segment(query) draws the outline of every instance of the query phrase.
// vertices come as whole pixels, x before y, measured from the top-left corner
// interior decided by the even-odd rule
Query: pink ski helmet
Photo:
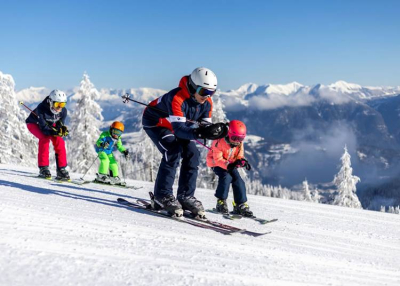
[[[229,124],[228,136],[230,141],[233,142],[237,142],[237,143],[241,142],[245,139],[246,135],[246,127],[244,123],[238,120],[231,120]]]

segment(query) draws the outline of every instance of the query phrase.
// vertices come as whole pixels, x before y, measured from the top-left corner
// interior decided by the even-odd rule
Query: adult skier
[[[212,103],[211,96],[216,92],[217,84],[217,77],[209,68],[198,67],[190,75],[182,77],[178,87],[151,102],[143,113],[142,122],[144,130],[151,139],[163,156],[159,168],[154,189],[155,200],[152,205],[157,209],[163,208],[172,215],[181,216],[184,209],[204,218],[204,209],[202,203],[194,197],[198,172],[200,154],[193,140],[200,139],[217,139],[225,136],[227,131],[225,123],[212,124],[211,120],[212,114]],[[178,184],[177,199],[173,194],[173,185],[176,172],[180,159],[182,159]]]
[[[53,90],[30,114],[26,120],[28,130],[36,137],[39,139],[38,161],[39,173],[39,177],[50,179],[51,177],[51,173],[49,169],[49,145],[51,140],[54,147],[57,168],[56,175],[56,180],[68,180],[70,179],[68,171],[66,170],[67,162],[67,158],[64,137],[68,135],[68,128],[64,125],[67,115],[67,109],[65,108],[67,101],[67,97],[65,93],[59,90]]]
[[[121,181],[119,177],[118,164],[113,155],[113,149],[115,145],[119,151],[124,154],[125,158],[129,158],[129,152],[122,144],[121,137],[124,130],[124,124],[118,121],[114,121],[110,126],[109,130],[102,132],[99,138],[96,143],[96,151],[100,160],[100,164],[97,175],[96,180],[97,182],[111,184],[116,185],[120,185]]]
[[[226,200],[228,196],[230,185],[232,185],[234,200],[233,204],[234,208],[233,212],[248,217],[252,217],[253,213],[251,212],[247,203],[246,190],[245,184],[239,173],[237,168],[245,167],[248,170],[252,169],[250,165],[244,157],[244,147],[243,142],[246,136],[246,127],[244,123],[238,120],[232,120],[229,125],[228,135],[224,138],[212,141],[212,146],[207,155],[207,165],[212,168],[215,173],[219,178],[218,185],[215,194],[217,201],[216,210],[221,213],[225,214],[229,212]]]

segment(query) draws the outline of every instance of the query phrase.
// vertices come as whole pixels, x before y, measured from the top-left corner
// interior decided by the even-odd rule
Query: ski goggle
[[[111,131],[112,135],[115,135],[119,137],[121,136],[123,132],[121,130],[117,129],[112,129]]]
[[[64,108],[66,106],[66,102],[53,102],[53,107],[56,108]]]
[[[244,141],[245,137],[246,136],[241,136],[231,135],[233,136],[229,136],[230,141],[235,142],[239,142],[237,143]]]
[[[203,87],[201,87],[199,86],[196,91],[200,96],[205,97],[210,97],[214,95],[216,91],[217,90],[210,90]]]

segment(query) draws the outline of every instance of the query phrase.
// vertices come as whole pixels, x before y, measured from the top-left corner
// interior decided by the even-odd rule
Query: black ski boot
[[[69,173],[68,172],[65,167],[60,167],[62,168],[57,168],[57,177],[55,178],[56,180],[65,181],[69,181],[70,179]]]
[[[233,202],[234,209],[233,212],[234,214],[238,214],[243,216],[246,217],[253,217],[253,213],[254,212],[250,211],[249,207],[246,202],[241,204],[237,205]]]
[[[179,197],[178,199],[181,204],[183,209],[186,210],[187,210],[193,214],[194,216],[198,216],[201,218],[205,218],[205,213],[204,208],[201,202],[194,197],[192,196],[188,196],[186,197]]]
[[[218,199],[216,207],[216,211],[223,214],[228,214],[229,212],[228,207],[226,201],[227,200]]]
[[[47,166],[42,166],[44,167],[39,167],[39,176],[40,178],[51,179],[51,174],[49,170],[49,167]]]
[[[182,206],[178,200],[177,201],[173,194],[160,198],[156,198],[152,199],[152,207],[156,210],[160,210],[162,209],[168,212],[170,215],[179,217],[183,216],[183,211]]]

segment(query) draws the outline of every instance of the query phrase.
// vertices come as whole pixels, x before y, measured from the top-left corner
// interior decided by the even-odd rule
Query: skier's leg
[[[112,153],[108,155],[109,161],[109,165],[110,175],[113,177],[118,177],[119,175],[118,164],[116,160]]]
[[[235,204],[239,205],[246,202],[247,202],[246,189],[245,183],[244,182],[239,173],[238,169],[235,168],[231,173],[232,177],[232,186]]]
[[[204,208],[202,204],[194,195],[196,188],[196,182],[198,174],[199,158],[200,154],[194,142],[187,140],[178,140],[182,147],[182,163],[180,171],[178,191],[178,199],[181,204],[183,209],[189,211],[196,216],[205,217]]]
[[[177,197],[187,197],[194,196],[195,191],[196,187],[196,183],[198,174],[198,167],[200,162],[199,160],[200,154],[195,143],[191,141],[187,140],[178,140],[182,147],[182,161],[179,178],[178,192]]]
[[[109,171],[109,167],[110,161],[108,155],[104,152],[100,152],[98,153],[98,157],[100,160],[100,165],[98,171],[98,173],[104,175],[108,175]]]
[[[28,130],[36,137],[39,139],[38,158],[38,166],[41,167],[49,166],[49,148],[50,140],[51,136],[48,136],[42,133],[42,132],[37,124],[29,123],[27,125]]]
[[[115,158],[111,152],[111,154],[107,156],[109,156],[110,163],[109,167],[110,171],[110,178],[111,184],[121,185],[121,180],[119,177],[119,169],[118,164]]]
[[[253,212],[250,209],[247,203],[246,189],[245,184],[239,173],[238,169],[234,169],[232,172],[232,185],[234,196],[234,212],[244,216],[251,217],[253,216]]]
[[[57,168],[62,168],[67,166],[67,157],[66,153],[65,142],[63,138],[58,136],[52,136],[51,139],[54,149],[56,156],[56,160]]]
[[[165,128],[158,127],[156,128],[146,128],[144,129],[147,134],[161,153],[163,156],[158,171],[154,189],[154,194],[157,199],[165,197],[169,195],[173,195],[173,185],[177,168],[180,160],[181,147],[178,143],[174,134],[169,130]]]
[[[229,189],[232,181],[232,177],[230,173],[226,170],[222,168],[218,167],[214,167],[213,169],[216,175],[219,177],[218,182],[217,188],[215,193],[215,197],[217,198],[216,210],[221,213],[228,213],[229,211],[226,201],[228,197]]]
[[[222,168],[218,167],[214,167],[213,169],[216,175],[219,177],[218,182],[217,188],[215,193],[215,197],[222,200],[227,200],[228,196],[230,185],[232,181],[232,177],[230,173],[226,170]]]

